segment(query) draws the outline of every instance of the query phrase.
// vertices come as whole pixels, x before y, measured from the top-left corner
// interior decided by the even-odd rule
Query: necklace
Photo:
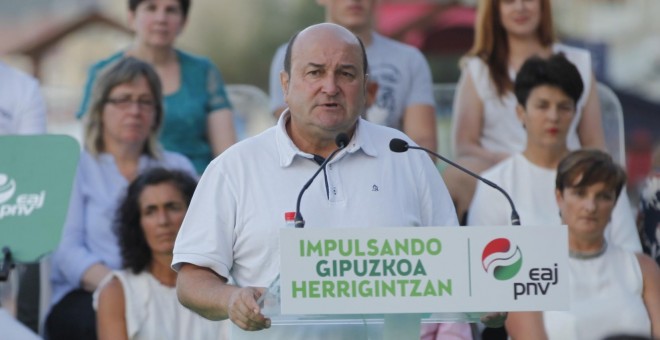
[[[603,244],[602,247],[598,250],[594,252],[581,252],[569,250],[569,257],[571,258],[583,260],[596,258],[600,256],[606,251],[607,247],[607,242],[603,240]]]

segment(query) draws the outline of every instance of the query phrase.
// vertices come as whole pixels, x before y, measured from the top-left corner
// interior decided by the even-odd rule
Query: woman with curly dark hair
[[[97,326],[99,339],[180,339],[185,338],[204,339],[221,337],[221,323],[209,321],[181,306],[177,300],[175,286],[177,273],[171,269],[172,255],[175,240],[196,186],[195,179],[182,172],[156,168],[142,174],[129,186],[126,196],[119,206],[115,228],[119,240],[123,270],[115,271],[106,278],[95,294],[95,301],[97,309]]]

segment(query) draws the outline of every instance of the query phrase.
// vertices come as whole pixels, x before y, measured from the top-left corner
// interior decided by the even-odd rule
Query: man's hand
[[[265,292],[264,288],[245,287],[235,290],[229,298],[228,311],[229,318],[240,328],[249,331],[256,331],[269,328],[271,324],[271,320],[263,315],[256,301]]]
[[[498,328],[503,326],[507,318],[507,312],[490,312],[492,313],[487,313],[480,318],[480,320],[486,327],[493,328]]]

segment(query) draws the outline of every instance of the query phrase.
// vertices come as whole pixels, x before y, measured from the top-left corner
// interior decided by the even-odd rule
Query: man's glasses
[[[122,97],[118,98],[108,98],[105,102],[113,105],[122,110],[131,108],[133,104],[137,104],[140,110],[153,110],[155,106],[155,102],[151,99],[139,99],[135,100],[128,97]]]

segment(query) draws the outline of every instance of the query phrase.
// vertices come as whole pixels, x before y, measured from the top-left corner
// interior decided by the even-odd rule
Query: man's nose
[[[322,87],[322,91],[330,96],[335,96],[338,92],[339,87],[337,85],[337,80],[334,74],[328,74],[323,80]]]

